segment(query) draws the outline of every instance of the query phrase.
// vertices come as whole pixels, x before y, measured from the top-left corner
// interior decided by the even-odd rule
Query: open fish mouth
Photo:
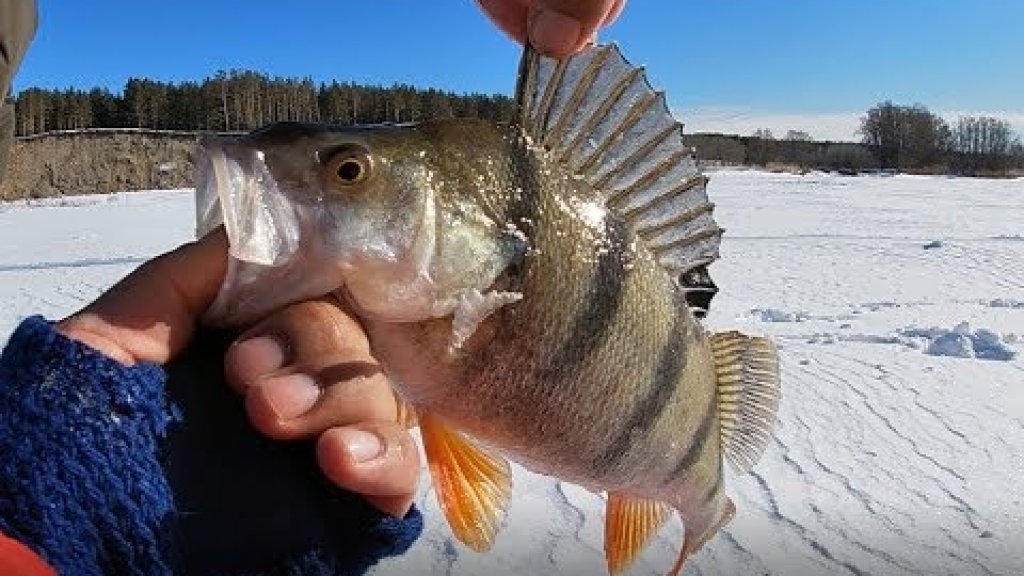
[[[197,149],[196,206],[196,237],[202,237],[223,224],[230,245],[226,275],[216,299],[204,315],[204,323],[216,326],[240,326],[257,320],[276,308],[298,301],[327,294],[340,286],[340,281],[333,277],[313,272],[310,267],[320,264],[303,251],[303,221],[309,222],[281,189],[266,162],[263,153],[244,137],[217,137],[203,138]],[[279,290],[260,289],[267,284],[277,286]]]
[[[232,257],[242,262],[265,266],[281,266],[298,250],[300,229],[296,212],[278,188],[277,183],[268,169],[261,151],[242,145],[238,138],[212,137],[200,142],[197,153],[196,227],[197,237],[202,237],[222,223],[225,228]]]

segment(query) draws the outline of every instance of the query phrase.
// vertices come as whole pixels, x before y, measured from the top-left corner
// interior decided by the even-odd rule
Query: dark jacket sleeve
[[[421,518],[414,509],[404,520],[385,518],[355,496],[331,486],[319,472],[309,442],[281,443],[263,439],[249,428],[238,401],[220,379],[224,338],[202,338],[166,372],[155,364],[126,367],[56,333],[48,322],[36,316],[21,323],[0,358],[0,531],[32,548],[64,575],[135,574],[360,574],[384,556],[404,552],[421,532]]]

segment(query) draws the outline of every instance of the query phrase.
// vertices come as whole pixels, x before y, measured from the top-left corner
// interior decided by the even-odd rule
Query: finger
[[[625,0],[616,0],[612,6],[599,26],[608,26],[618,19],[625,5]]]
[[[477,0],[482,10],[496,26],[517,42],[524,43],[527,37],[527,12],[531,0]]]
[[[369,420],[399,420],[399,404],[379,364],[372,356],[367,339],[358,323],[332,300],[319,300],[294,305],[281,310],[244,335],[239,343],[230,349],[225,360],[225,371],[230,384],[243,393],[249,418],[254,427],[270,437],[284,439],[312,437],[331,427],[350,425]]]
[[[530,6],[528,17],[528,36],[531,43],[537,50],[547,55],[560,58],[568,56],[578,51],[591,41],[596,31],[609,17],[616,8],[619,0],[538,0]]]
[[[241,393],[259,380],[288,366],[314,363],[325,354],[350,355],[359,359],[372,359],[368,340],[361,327],[351,314],[333,297],[324,298],[290,305],[276,311],[241,334],[226,354],[225,365],[228,382]]]
[[[357,426],[341,427],[329,429],[321,435],[317,444],[317,456],[321,468],[328,478],[341,487],[364,495],[369,502],[382,511],[396,517],[403,518],[411,506],[416,494],[420,467],[419,454],[413,438],[402,426],[394,422],[377,421],[363,423]]]
[[[95,349],[125,364],[140,362],[165,363],[182,350],[191,338],[200,317],[213,301],[222,283],[227,263],[227,240],[221,228],[200,240],[187,244],[145,263],[85,308],[57,324],[58,331]]]

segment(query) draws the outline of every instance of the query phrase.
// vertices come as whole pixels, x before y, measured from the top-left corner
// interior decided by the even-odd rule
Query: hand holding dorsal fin
[[[418,416],[423,443],[433,483],[441,507],[456,537],[470,548],[479,552],[490,550],[511,496],[512,475],[508,461],[501,456],[477,446],[461,434],[452,430],[434,416],[420,412]]]
[[[605,550],[607,565],[610,573],[614,575],[627,568],[644,549],[652,538],[669,517],[671,509],[667,504],[651,500],[638,498],[616,492],[608,493],[605,528]]]
[[[542,147],[570,171],[590,183],[600,203],[623,218],[685,290],[697,290],[704,295],[690,306],[700,315],[715,291],[709,277],[699,285],[689,286],[690,272],[716,260],[722,233],[712,215],[713,206],[706,195],[706,178],[701,174],[691,149],[683,143],[681,127],[666,107],[664,95],[652,89],[642,69],[628,63],[615,45],[595,46],[563,61],[545,58],[528,46],[522,58],[516,94],[518,126],[535,145]]]
[[[718,402],[723,452],[728,461],[742,472],[748,472],[760,458],[772,436],[781,393],[778,354],[774,344],[765,338],[747,336],[738,332],[732,331],[711,335],[711,341],[718,381]]]

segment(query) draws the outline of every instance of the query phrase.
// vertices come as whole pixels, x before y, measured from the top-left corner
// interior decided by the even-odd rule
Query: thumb
[[[68,337],[81,342],[127,365],[142,362],[166,363],[187,345],[201,316],[213,301],[223,281],[227,259],[227,242],[223,230],[219,229],[200,240],[182,246],[145,263],[85,308],[57,324],[57,330]]]
[[[539,51],[550,56],[561,58],[569,56],[580,50],[587,44],[593,41],[597,29],[614,21],[623,9],[625,0],[538,0],[530,4],[527,19],[528,36],[532,45]]]

